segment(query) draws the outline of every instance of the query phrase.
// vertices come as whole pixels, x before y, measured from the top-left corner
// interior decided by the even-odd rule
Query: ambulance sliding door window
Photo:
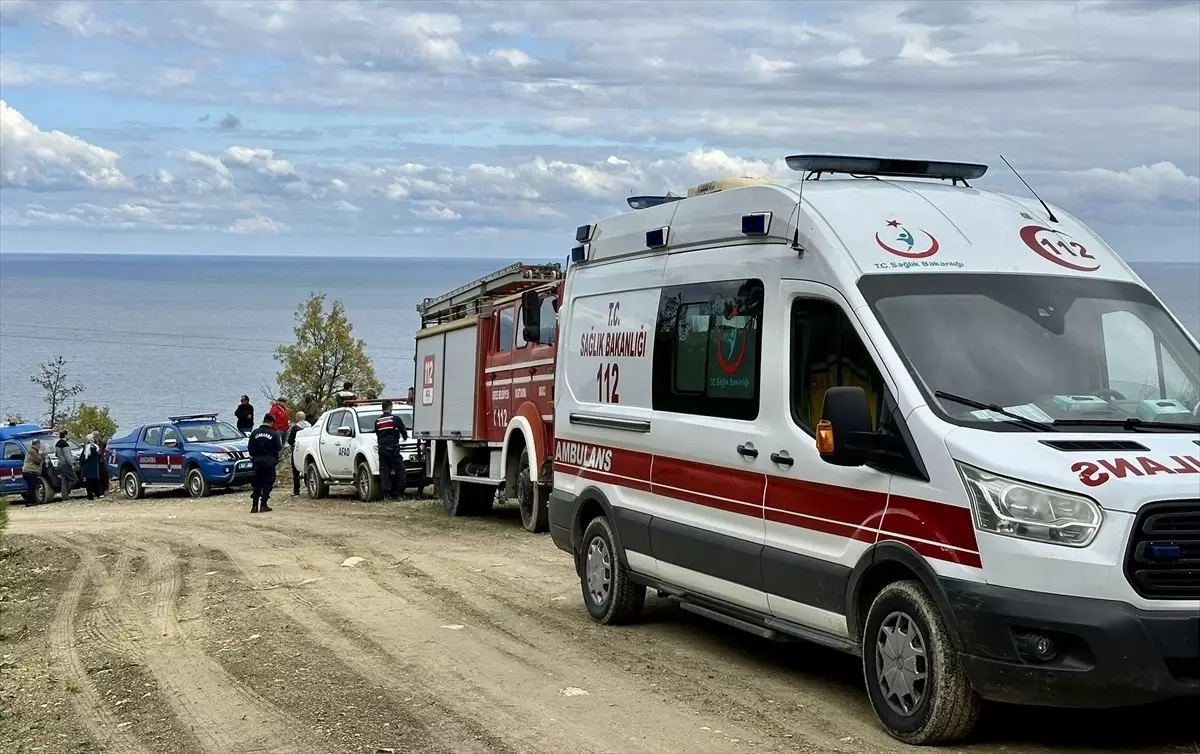
[[[851,323],[838,305],[826,300],[801,299],[794,302],[791,315],[792,412],[794,420],[811,433],[819,420],[825,391],[830,387],[857,386],[866,389],[873,427],[877,428],[884,395],[884,386],[880,373]]]
[[[498,317],[498,341],[496,351],[502,353],[511,351],[513,347],[514,337],[514,307],[510,306],[500,310]]]
[[[662,291],[657,322],[653,370],[653,408],[660,411],[748,420],[757,419],[759,407],[760,356],[763,322],[763,283],[758,280],[736,280],[671,287]]]

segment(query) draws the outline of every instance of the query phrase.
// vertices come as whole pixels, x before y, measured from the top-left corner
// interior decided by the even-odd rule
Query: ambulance
[[[1060,207],[972,187],[986,164],[798,154],[787,159],[795,181],[732,178],[701,184],[681,196],[634,197],[629,212],[578,228],[564,283],[554,395],[553,485],[548,505],[552,540],[574,558],[586,608],[603,625],[637,621],[649,589],[687,610],[770,640],[812,642],[861,656],[866,691],[879,722],[892,737],[915,746],[952,743],[969,736],[985,700],[1063,707],[1112,707],[1200,694],[1200,351],[1196,338],[1101,238]]]

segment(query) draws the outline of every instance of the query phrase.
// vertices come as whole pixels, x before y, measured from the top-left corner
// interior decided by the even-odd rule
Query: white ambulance
[[[807,640],[862,656],[867,692],[882,726],[899,741],[924,745],[961,740],[972,730],[983,699],[1057,706],[1109,707],[1200,694],[1200,352],[1197,341],[1106,243],[1065,210],[971,187],[986,165],[804,155],[787,158],[798,181],[724,179],[676,196],[631,198],[635,210],[579,229],[566,276],[554,397],[554,485],[549,508],[553,541],[575,559],[587,610],[602,624],[636,621],[648,587],[694,612],[767,638]]]

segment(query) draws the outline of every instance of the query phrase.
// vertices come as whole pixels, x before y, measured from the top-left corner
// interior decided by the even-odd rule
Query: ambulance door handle
[[[785,453],[787,451],[782,451],[778,453],[771,453],[770,458],[772,462],[789,467],[794,464],[794,459]]]
[[[752,443],[748,443],[746,444],[741,444],[737,446],[737,452],[744,457],[757,458],[760,453],[754,448]]]

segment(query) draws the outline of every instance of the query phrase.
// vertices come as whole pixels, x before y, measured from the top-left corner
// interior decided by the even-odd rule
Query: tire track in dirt
[[[76,647],[76,629],[83,593],[90,582],[96,563],[94,550],[79,548],[65,539],[57,539],[57,543],[73,550],[79,555],[79,563],[57,608],[49,632],[49,644],[57,665],[78,691],[72,698],[72,704],[90,735],[113,754],[151,754],[135,737],[124,731],[111,711],[107,709],[83,664]]]

